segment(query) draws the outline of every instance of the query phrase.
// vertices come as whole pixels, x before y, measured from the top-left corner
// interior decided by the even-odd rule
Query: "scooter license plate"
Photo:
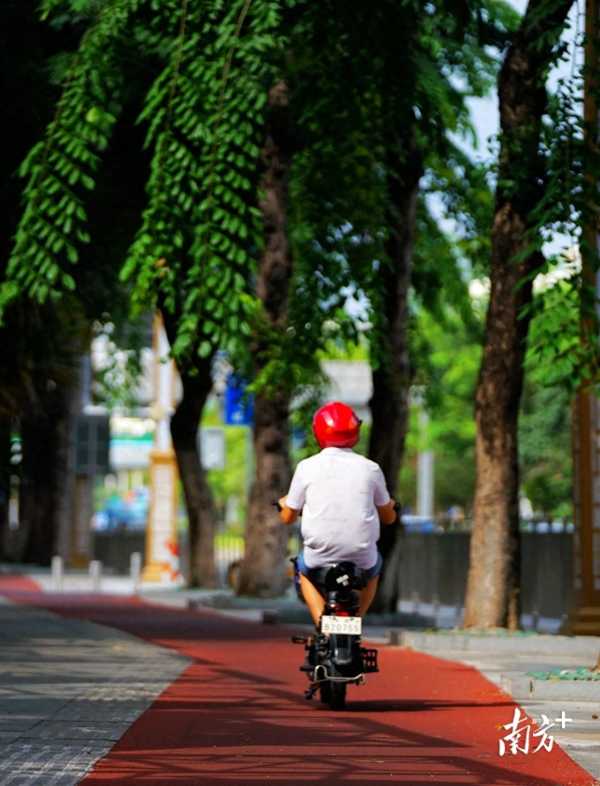
[[[321,619],[321,632],[325,634],[337,634],[360,635],[362,631],[362,618],[358,617],[342,617],[334,615],[324,615]]]

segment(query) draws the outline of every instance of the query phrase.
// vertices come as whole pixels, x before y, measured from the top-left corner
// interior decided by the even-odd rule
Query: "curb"
[[[498,685],[501,689],[510,694],[517,700],[528,699],[573,701],[600,702],[600,682],[595,681],[557,680],[540,680],[524,675],[513,676],[501,673]]]
[[[567,636],[542,634],[520,635],[469,634],[455,633],[444,634],[406,631],[390,631],[390,643],[421,650],[454,653],[477,653],[492,652],[500,654],[533,654],[550,651],[554,654],[575,656],[595,662],[600,650],[600,638],[593,636]]]

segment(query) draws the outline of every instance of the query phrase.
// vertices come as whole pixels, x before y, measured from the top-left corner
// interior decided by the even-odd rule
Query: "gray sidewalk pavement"
[[[99,758],[106,754],[137,718],[189,663],[186,659],[169,650],[149,644],[125,633],[100,625],[62,617],[46,611],[11,603],[0,597],[0,785],[6,786],[75,786]]]

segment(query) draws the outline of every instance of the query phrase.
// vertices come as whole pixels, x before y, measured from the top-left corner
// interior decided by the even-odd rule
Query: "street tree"
[[[210,361],[218,348],[226,348],[231,356],[248,358],[247,342],[254,342],[255,374],[260,371],[264,349],[260,336],[265,321],[272,331],[278,328],[285,305],[291,260],[286,251],[284,190],[286,157],[274,126],[273,113],[281,112],[277,82],[282,51],[276,34],[282,21],[279,4],[215,3],[207,16],[205,8],[186,6],[182,11],[178,46],[174,50],[168,79],[163,73],[156,82],[150,107],[163,106],[162,127],[152,120],[149,141],[156,149],[148,191],[150,200],[125,276],[136,275],[136,292],[156,292],[183,384],[184,395],[172,421],[172,433],[188,509],[194,583],[214,583],[212,552],[215,518],[194,435],[211,385]],[[257,475],[249,506],[249,519],[262,521],[267,500],[271,498],[273,483],[281,488],[289,472],[277,470],[266,485],[261,482],[263,469],[272,473],[257,449]],[[257,393],[255,440],[258,449],[263,443],[263,418],[267,418],[266,432],[279,427],[287,435],[287,405],[266,399]],[[268,560],[271,552],[263,542],[262,552]],[[277,575],[267,570],[271,582],[277,583]],[[275,542],[283,540],[280,531],[275,531]],[[262,184],[265,194],[259,202],[258,192]],[[265,448],[277,460],[277,450]]]
[[[6,86],[13,119],[7,126],[14,138],[5,161],[9,170],[3,195],[3,217],[8,226],[3,235],[4,306],[2,332],[11,339],[1,341],[4,382],[0,396],[0,410],[12,418],[21,441],[19,544],[11,557],[45,563],[67,543],[73,469],[71,444],[74,438],[75,417],[80,410],[80,366],[96,327],[107,321],[121,325],[126,317],[127,292],[118,279],[118,271],[142,206],[143,188],[139,163],[129,152],[141,146],[140,135],[126,109],[96,184],[96,200],[83,215],[95,243],[86,245],[86,232],[81,233],[83,263],[73,267],[75,292],[72,286],[59,298],[50,295],[58,270],[45,268],[48,278],[39,277],[40,290],[32,296],[28,283],[22,285],[15,280],[11,241],[13,235],[28,247],[28,236],[19,227],[21,201],[37,211],[34,234],[40,261],[40,244],[58,257],[65,251],[64,241],[74,229],[83,207],[78,200],[76,183],[87,177],[84,142],[73,134],[62,126],[60,98],[80,64],[77,48],[98,11],[96,2],[65,2],[50,21],[39,20],[39,9],[30,4],[12,4],[3,29],[8,38],[2,53],[11,61],[2,73],[12,75]],[[61,137],[63,161],[48,139],[45,146],[39,142],[49,127]],[[20,175],[31,175],[30,163],[36,172],[23,201],[20,197],[21,186],[16,175],[22,163]],[[42,170],[31,159],[40,153],[53,177],[44,183]]]
[[[266,135],[262,153],[263,165],[260,206],[265,232],[265,245],[259,261],[256,288],[261,307],[260,318],[256,324],[251,346],[254,357],[253,372],[259,378],[254,404],[254,443],[256,474],[250,490],[246,529],[246,549],[240,572],[238,593],[254,595],[280,595],[287,582],[285,558],[287,547],[287,534],[276,516],[271,503],[289,486],[291,471],[289,452],[289,416],[291,388],[284,378],[276,389],[270,380],[260,381],[260,375],[266,371],[273,354],[273,345],[277,346],[277,332],[286,331],[289,326],[288,301],[293,269],[292,253],[287,230],[289,198],[288,191],[292,153],[288,86],[282,78],[269,89]]]
[[[475,424],[473,416],[473,402],[480,363],[487,300],[483,292],[462,298],[455,285],[453,298],[445,298],[452,281],[440,288],[432,277],[440,271],[439,265],[429,269],[425,261],[421,259],[417,243],[413,282],[415,292],[412,300],[411,351],[415,366],[414,384],[424,391],[424,403],[430,418],[424,435],[419,425],[416,406],[411,409],[411,422],[407,440],[407,459],[401,471],[401,499],[414,510],[416,502],[416,461],[419,450],[431,449],[435,456],[435,514],[443,516],[451,506],[463,509],[466,523],[471,521],[475,478]],[[557,336],[556,322],[549,337],[550,325],[541,308],[536,305],[531,325],[523,393],[520,408],[518,437],[521,493],[531,502],[535,515],[547,521],[559,519],[572,520],[572,466],[570,420],[572,390],[561,377],[559,382],[555,375],[556,358],[551,347]],[[569,310],[562,304],[561,341],[574,342],[573,355],[578,341],[578,308],[575,302]],[[553,365],[548,366],[539,359],[537,348],[552,351]],[[553,310],[558,308],[559,295],[546,292],[543,298]],[[428,255],[429,259],[437,259],[444,253],[442,243],[437,241],[435,255]],[[439,298],[439,303],[424,304],[425,298],[433,296]],[[456,254],[456,245],[447,247]],[[426,236],[434,237],[430,229]]]
[[[279,4],[161,2],[110,0],[95,5],[96,15],[86,28],[56,112],[43,140],[32,149],[21,171],[27,178],[25,206],[2,292],[2,304],[5,309],[20,296],[46,303],[78,290],[84,248],[90,242],[89,211],[118,123],[124,120],[132,88],[137,88],[137,110],[147,128],[146,147],[150,162],[146,206],[121,274],[132,285],[134,302],[141,310],[156,304],[160,308],[182,380],[184,397],[173,419],[172,432],[188,508],[192,554],[192,583],[213,582],[211,503],[196,446],[195,434],[210,385],[210,360],[219,346],[233,352],[249,333],[254,306],[253,278],[256,258],[264,239],[257,196],[267,100],[265,84],[274,83],[273,61],[281,55],[275,35],[281,14]],[[69,4],[48,0],[46,11],[56,13]]]
[[[543,119],[549,108],[546,84],[549,67],[562,52],[561,37],[571,5],[571,0],[531,0],[505,54],[498,82],[501,129],[490,266],[491,289],[482,360],[476,394],[476,447],[477,477],[464,625],[470,627],[519,626],[519,481],[517,432],[519,405],[523,382],[523,363],[531,315],[532,283],[537,273],[544,270],[546,262],[542,252],[545,200],[548,196],[549,183],[546,173],[547,156],[544,146]],[[555,197],[563,205],[563,185],[556,184]]]
[[[407,428],[409,391],[415,370],[409,356],[409,299],[416,235],[417,207],[424,177],[444,184],[439,193],[456,192],[456,171],[469,183],[473,180],[471,163],[451,137],[470,132],[470,119],[465,98],[469,95],[483,95],[489,90],[497,65],[489,48],[501,45],[514,20],[514,13],[506,6],[496,3],[474,8],[467,4],[440,2],[425,9],[411,6],[381,6],[372,42],[379,47],[380,56],[372,61],[371,77],[379,96],[378,121],[373,130],[379,154],[376,165],[383,174],[380,188],[381,208],[374,213],[380,224],[371,226],[370,233],[383,239],[377,266],[369,266],[361,279],[372,305],[371,359],[373,370],[372,423],[368,455],[382,467],[390,493],[396,493]],[[384,557],[384,573],[374,608],[393,611],[397,600],[397,573],[401,550],[398,528],[386,528],[378,545]],[[455,199],[454,210],[464,218],[466,200]],[[403,40],[398,48],[397,35]]]
[[[369,453],[382,467],[393,494],[403,451],[411,371],[408,359],[408,302],[418,184],[427,165],[437,164],[447,189],[448,173],[460,159],[462,171],[470,169],[468,160],[450,143],[447,133],[469,127],[463,96],[487,90],[496,62],[484,52],[483,43],[498,43],[512,15],[502,6],[495,5],[484,21],[469,13],[456,16],[456,8],[441,4],[420,15],[412,4],[382,4],[376,9],[332,2],[314,18],[304,10],[300,24],[292,31],[286,73],[290,89],[291,126],[296,145],[289,169],[288,222],[295,272],[291,278],[290,304],[295,308],[278,324],[303,340],[270,340],[271,359],[258,377],[264,381],[276,366],[280,373],[274,388],[289,399],[298,381],[292,369],[299,364],[307,378],[315,351],[322,345],[327,323],[335,323],[343,337],[356,337],[357,321],[342,315],[350,297],[368,298],[373,326],[371,344],[374,372],[373,421]],[[269,418],[257,417],[255,436],[262,430],[284,471],[273,474],[275,456],[257,440],[257,469],[277,480],[268,488],[263,483],[261,504],[251,508],[247,556],[240,589],[248,591],[252,581],[269,583],[269,576],[279,575],[284,555],[284,537],[265,558],[263,541],[278,524],[267,497],[276,498],[282,489],[276,487],[288,471],[287,440],[274,437],[286,434],[288,405],[281,407],[270,397]],[[381,544],[392,589],[400,545],[390,529]],[[283,277],[277,290],[280,306],[286,312],[287,285]],[[451,67],[466,86],[457,89],[448,78]],[[393,589],[385,603],[393,609],[395,601]],[[302,364],[297,357],[300,345],[305,350]],[[280,426],[273,430],[275,412]],[[257,403],[268,400],[263,391]],[[301,298],[304,308],[294,306]]]
[[[54,552],[59,525],[64,513],[68,435],[81,334],[80,304],[70,301],[67,312],[51,303],[44,307],[18,300],[10,308],[0,329],[0,367],[2,371],[2,386],[0,390],[0,555],[8,558],[47,563]],[[36,142],[51,117],[59,91],[58,82],[63,61],[75,45],[76,37],[72,29],[64,25],[49,26],[41,22],[34,4],[11,1],[3,7],[2,46],[2,92],[5,103],[5,151],[2,158],[0,276],[4,273],[19,215],[20,184],[16,173],[30,146]],[[13,538],[9,548],[5,538],[11,478],[17,471],[21,475],[18,541]],[[18,468],[11,463],[11,438],[20,436],[22,460]]]
[[[267,140],[263,151],[264,169],[261,207],[265,228],[265,246],[258,265],[257,292],[260,305],[250,345],[253,359],[249,369],[255,393],[255,415],[254,434],[256,478],[251,490],[247,523],[246,554],[240,573],[239,593],[279,594],[285,586],[287,535],[270,503],[288,489],[291,472],[289,437],[290,405],[294,397],[303,399],[305,413],[312,404],[320,381],[317,353],[326,340],[328,322],[344,332],[353,321],[340,314],[346,298],[340,292],[348,280],[348,267],[341,261],[340,244],[334,237],[349,219],[348,207],[357,188],[354,142],[358,142],[356,94],[346,98],[336,89],[342,69],[349,63],[341,58],[333,40],[344,40],[347,9],[335,2],[327,9],[298,4],[294,12],[281,20],[289,54],[282,61],[281,80],[270,90]],[[333,166],[334,148],[338,159]],[[312,386],[312,395],[304,396]]]

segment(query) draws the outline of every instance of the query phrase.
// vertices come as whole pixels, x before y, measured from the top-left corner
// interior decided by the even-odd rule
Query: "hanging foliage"
[[[148,207],[122,276],[135,282],[135,301],[144,306],[158,295],[163,308],[180,313],[177,338],[172,349],[177,357],[193,351],[197,335],[203,335],[197,349],[205,357],[217,347],[234,343],[239,333],[247,336],[253,307],[252,277],[261,243],[261,224],[255,201],[267,94],[265,88],[273,78],[278,42],[276,34],[281,19],[278,2],[253,3],[245,0],[234,3],[195,4],[184,2],[180,11],[180,33],[169,62],[150,90],[140,119],[149,123],[147,145],[153,152],[148,191]]]
[[[25,296],[44,304],[49,296],[57,296],[76,289],[73,267],[80,259],[83,247],[90,242],[85,202],[96,184],[96,176],[121,107],[120,99],[124,76],[118,66],[118,51],[129,21],[139,4],[138,0],[120,0],[109,5],[103,3],[94,24],[84,34],[77,56],[73,58],[55,115],[47,130],[45,138],[34,146],[20,168],[20,175],[27,180],[23,193],[24,211],[16,232],[14,248],[8,263],[5,282],[0,289],[0,310],[4,308],[18,296]],[[47,11],[57,4],[49,3]]]

